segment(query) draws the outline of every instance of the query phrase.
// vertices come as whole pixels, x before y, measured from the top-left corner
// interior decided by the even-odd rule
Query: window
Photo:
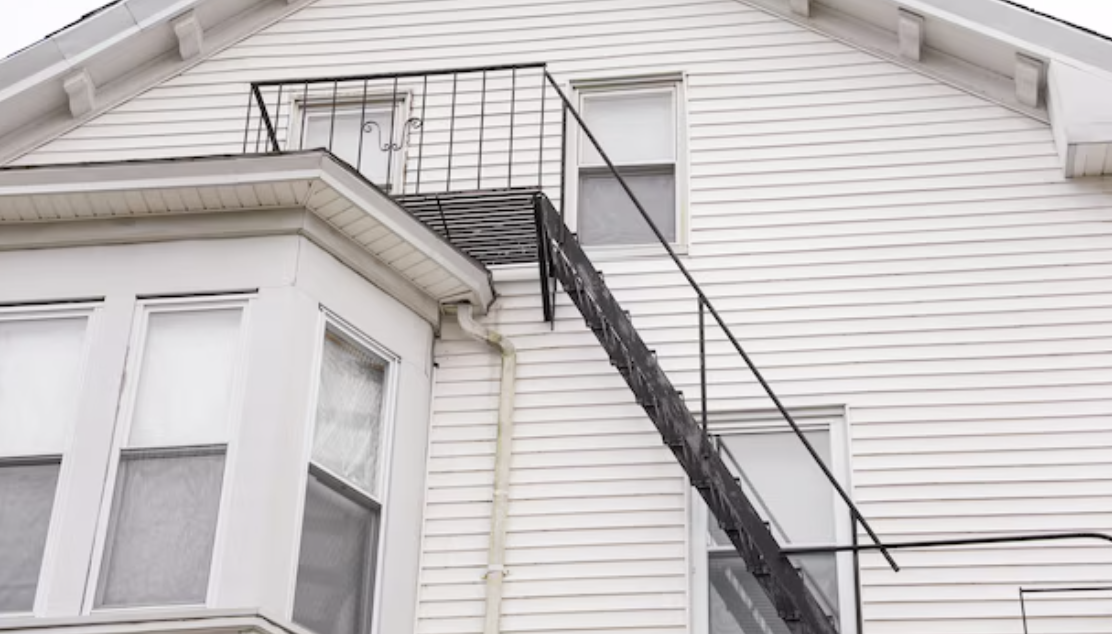
[[[0,612],[33,612],[63,458],[71,435],[81,388],[89,312],[64,308],[59,310],[0,312]]]
[[[673,243],[677,240],[680,192],[680,181],[677,168],[679,151],[679,84],[674,82],[629,84],[617,90],[589,88],[581,90],[581,107],[586,124],[666,239]],[[583,244],[590,246],[655,244],[657,240],[646,222],[585,134],[580,134],[578,144],[578,208],[577,231]]]
[[[117,460],[94,603],[97,608],[176,604],[205,604],[221,502],[228,443],[236,410],[246,306],[243,300],[149,302],[141,307],[137,340],[127,373],[131,377],[123,433]]]
[[[775,423],[721,423],[710,430],[719,435],[724,448],[722,455],[729,468],[737,475],[742,486],[780,544],[798,546],[836,543],[849,524],[849,512],[795,434],[780,421]],[[708,605],[710,634],[789,634],[789,630],[757,581],[749,572],[715,519],[706,512],[708,555]],[[791,557],[821,607],[833,618],[842,618],[842,605],[852,605],[853,597],[841,597],[847,581],[852,585],[851,565],[846,561],[842,566],[834,553]],[[806,436],[827,465],[837,472],[838,468],[832,465],[832,430],[826,423],[802,422]]]
[[[380,528],[383,450],[389,362],[363,342],[362,338],[338,324],[330,323],[324,329],[317,400],[305,498],[292,620],[321,634],[364,634],[370,630],[378,532]]]
[[[404,150],[409,140],[409,134],[416,124],[408,115],[407,100],[399,98],[392,109],[389,94],[385,100],[378,98],[352,104],[350,100],[335,105],[329,100],[314,101],[304,110],[302,148],[325,148],[357,170],[371,182],[389,193],[395,184],[403,183]]]

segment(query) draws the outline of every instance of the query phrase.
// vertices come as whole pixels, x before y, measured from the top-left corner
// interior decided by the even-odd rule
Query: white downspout
[[[508,495],[511,467],[514,403],[516,388],[516,351],[514,345],[499,333],[474,322],[472,314],[473,307],[469,304],[462,304],[457,307],[458,322],[465,333],[474,339],[484,342],[500,352],[501,360],[501,370],[494,480],[494,487],[486,581],[484,634],[499,634],[503,588],[509,499]]]

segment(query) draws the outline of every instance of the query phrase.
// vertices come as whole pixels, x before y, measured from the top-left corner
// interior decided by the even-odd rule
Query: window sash
[[[377,581],[378,551],[382,522],[382,509],[359,493],[310,465],[309,477],[306,481],[300,533],[291,620],[322,634],[369,634],[375,607],[375,588]],[[315,508],[351,516],[352,508],[345,509],[334,503],[338,500],[350,503],[366,523],[364,535],[332,537],[333,548],[354,548],[361,551],[358,559],[344,557],[337,561],[309,561],[312,557],[320,555],[321,525],[310,531],[310,522],[322,519],[309,514],[310,503],[315,502]],[[358,581],[354,593],[351,585],[319,580],[321,573]],[[326,614],[321,612],[321,602],[333,604]],[[343,525],[349,528],[354,525],[349,521]],[[319,578],[314,584],[313,575]]]
[[[774,607],[763,605],[763,591],[760,597],[748,597],[748,592],[760,590],[726,536],[717,526],[713,514],[706,510],[707,593],[706,598],[710,621],[708,634],[733,634],[742,632],[733,622],[716,624],[716,606],[720,609],[742,610],[742,616],[735,615],[731,617],[763,621],[773,634],[787,634],[787,629],[777,616]],[[822,607],[836,618],[844,619],[846,615],[841,614],[842,598],[842,558],[835,554],[788,556],[792,563],[801,569],[804,582]],[[784,532],[794,530],[782,525],[776,518],[772,503],[762,498],[761,484],[752,482],[751,474],[745,474],[746,460],[742,455],[736,457],[742,471],[741,484],[776,538],[782,545],[803,546],[835,542],[839,523],[849,518],[848,511],[838,506],[835,494],[823,477],[821,482],[829,492],[830,513],[820,512],[829,524],[829,536],[794,541]],[[771,425],[764,421],[739,421],[725,420],[711,425],[711,432],[720,435],[725,443],[728,438],[743,442],[746,437],[778,437],[792,447],[790,465],[805,464],[818,471],[811,458],[791,430],[785,430],[781,424]],[[826,422],[803,421],[800,427],[830,467],[834,461],[834,431]],[[744,595],[730,607],[730,598],[721,595],[719,590],[731,590]],[[727,458],[727,465],[733,470],[733,464]],[[770,493],[767,487],[763,492],[764,497]],[[821,442],[816,442],[816,435],[821,435]],[[784,466],[785,471],[790,471],[793,466]]]
[[[384,458],[389,423],[388,416],[392,371],[390,359],[380,353],[361,336],[328,320],[319,339],[320,351],[317,373],[316,400],[311,427],[310,461],[348,486],[353,487],[372,499],[380,495],[384,478]],[[326,363],[330,350],[342,361],[354,360],[370,366],[381,364],[381,381],[376,384],[372,377],[370,386],[377,388],[378,394],[371,394],[362,383],[368,376],[334,373],[326,376]],[[367,429],[352,428],[351,424],[365,398],[371,398],[377,410],[368,410]],[[367,452],[363,454],[336,452],[336,441],[346,437],[346,446],[355,443],[366,443]],[[324,386],[327,379],[346,380],[348,388],[355,388],[354,392],[341,393],[339,385]],[[331,416],[326,415],[324,395],[326,391],[341,409],[329,410]],[[342,409],[344,405],[349,406],[349,412]]]
[[[80,322],[75,332],[63,333],[67,336],[79,335],[80,339],[73,350],[61,351],[68,356],[68,376],[61,383],[55,367],[46,372],[56,392],[50,399],[43,399],[48,411],[39,410],[25,415],[46,415],[54,425],[47,436],[20,434],[19,429],[36,428],[40,425],[27,425],[15,411],[7,411],[7,406],[0,402],[0,458],[61,454],[67,449],[73,436],[86,370],[93,310],[73,310],[70,306],[57,310],[48,308],[35,310],[0,311],[0,335],[14,326],[28,325],[32,328],[62,322]],[[20,384],[27,381],[29,377],[26,368],[5,368],[5,359],[0,358],[0,383],[6,374],[13,379],[14,400],[17,404],[22,400],[30,386]],[[5,430],[4,426],[16,420],[16,429]],[[4,387],[0,384],[0,401],[6,398]],[[5,344],[0,340],[0,355],[4,352]],[[42,362],[42,357],[36,357],[36,361]],[[18,338],[12,340],[19,346]]]
[[[366,561],[362,562],[365,583],[365,604],[359,610],[355,634],[368,634],[376,612],[381,568],[381,534],[384,517],[383,501],[385,497],[386,475],[388,470],[393,421],[393,406],[397,378],[395,370],[398,358],[371,340],[337,316],[322,308],[321,324],[318,331],[318,349],[315,378],[316,382],[312,417],[307,432],[306,460],[308,466],[302,490],[303,494],[298,539],[298,548],[292,578],[293,600],[290,609],[290,619],[308,628],[315,625],[304,622],[312,616],[298,612],[309,608],[299,606],[298,597],[301,584],[302,561],[306,554],[306,506],[311,487],[316,484],[370,514],[372,525]],[[379,422],[379,439],[377,447],[377,462],[374,491],[325,465],[313,453],[319,419],[320,396],[326,340],[329,336],[336,337],[345,344],[353,346],[384,364]],[[347,630],[341,633],[331,631],[347,623],[316,624],[323,634],[349,634]]]
[[[219,470],[211,554],[208,558],[206,585],[201,601],[169,601],[155,605],[207,605],[212,593],[212,573],[221,554],[221,538],[230,485],[228,478],[233,471],[234,442],[238,429],[243,397],[252,294],[237,295],[149,299],[138,301],[135,306],[133,331],[128,358],[124,366],[126,379],[115,439],[113,443],[111,464],[100,505],[102,511],[98,526],[92,571],[86,585],[85,610],[110,610],[133,607],[131,604],[102,604],[103,587],[110,563],[115,514],[119,495],[121,464],[129,460],[183,457],[187,456],[208,457],[218,454],[223,455],[223,463]],[[211,442],[178,441],[159,446],[144,443],[134,447],[130,441],[139,388],[143,373],[143,357],[150,315],[165,313],[192,313],[238,309],[239,316],[234,345],[235,350],[225,432]]]
[[[95,608],[110,608],[167,605],[201,605],[205,603],[209,589],[226,475],[227,455],[226,445],[207,445],[195,447],[125,450],[120,454],[95,600]],[[146,505],[151,503],[153,491],[156,499],[164,500],[168,494],[174,503],[157,518]],[[169,468],[177,479],[159,480],[163,473],[152,475],[150,467],[164,471]],[[167,521],[167,510],[173,521]],[[207,493],[199,499],[197,493]]]
[[[671,245],[682,243],[685,230],[682,213],[686,192],[686,173],[684,157],[682,98],[683,84],[682,76],[632,78],[575,84],[580,112],[617,170],[624,176],[669,172],[672,176],[672,198],[667,220],[663,220],[663,212],[652,213],[649,208],[652,204],[639,195],[638,199],[654,219],[665,238]],[[642,157],[624,156],[622,152],[608,146],[607,139],[592,125],[588,104],[593,100],[618,99],[627,97],[668,95],[669,99],[667,155]],[[658,241],[624,192],[618,194],[632,212],[630,222],[620,226],[616,225],[592,242],[587,217],[590,212],[584,201],[584,179],[598,179],[612,173],[585,134],[574,125],[576,131],[570,138],[572,148],[565,157],[575,165],[576,174],[570,176],[567,195],[574,230],[579,234],[585,246],[607,249],[637,249],[655,245]]]
[[[580,98],[580,107],[584,120],[615,167],[624,167],[662,165],[676,165],[680,151],[679,134],[678,97],[677,82],[670,82],[665,85],[657,85],[583,89]],[[590,102],[616,101],[642,96],[650,97],[667,95],[669,99],[669,111],[665,122],[657,121],[656,125],[662,125],[667,132],[665,143],[667,147],[663,155],[648,157],[625,157],[623,148],[612,143],[608,143],[606,128],[595,129],[600,126],[607,126],[606,122],[591,122],[589,107]],[[582,130],[578,131],[577,165],[581,168],[596,168],[607,169],[607,165],[591,141]]]

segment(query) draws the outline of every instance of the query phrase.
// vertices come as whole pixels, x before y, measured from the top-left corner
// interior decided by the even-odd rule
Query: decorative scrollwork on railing
[[[363,134],[369,134],[373,131],[377,131],[377,144],[382,152],[392,152],[401,150],[409,141],[409,137],[412,131],[420,129],[423,125],[423,121],[418,117],[411,117],[402,124],[401,142],[395,142],[390,138],[387,143],[383,143],[383,127],[378,121],[370,120],[365,122],[362,127]]]

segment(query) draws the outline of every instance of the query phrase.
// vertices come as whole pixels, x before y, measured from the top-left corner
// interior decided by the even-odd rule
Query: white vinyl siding
[[[1107,179],[1063,181],[1049,126],[732,0],[561,0],[557,2],[423,0],[368,2],[317,0],[284,20],[16,161],[25,164],[240,152],[249,81],[548,60],[558,81],[681,71],[685,74],[689,151],[688,266],[791,407],[846,402],[851,418],[852,485],[864,513],[887,539],[914,539],[1043,530],[1112,530],[1112,432],[1109,428],[1112,300],[1112,200]],[[688,632],[690,606],[685,477],[572,305],[560,295],[555,332],[542,322],[538,283],[528,280],[499,282],[499,312],[489,323],[512,338],[520,351],[504,631],[543,634],[557,630]],[[498,383],[498,358],[448,325],[437,350],[438,374],[430,451],[417,633],[473,634],[481,631]],[[901,553],[898,575],[873,554],[862,558],[863,616],[868,634],[999,634],[1019,631],[1017,586],[1106,582],[1112,571],[1106,548],[1082,542]],[[610,287],[689,402],[699,398],[695,300],[670,262],[646,257],[600,263]],[[739,360],[720,338],[711,338],[712,406],[720,410],[768,407]],[[1040,602],[1038,631],[1098,634],[1111,629],[1098,601],[1066,597]]]

